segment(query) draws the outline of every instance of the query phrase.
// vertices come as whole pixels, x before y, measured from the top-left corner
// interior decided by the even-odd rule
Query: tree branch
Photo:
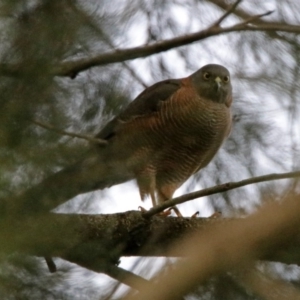
[[[84,23],[91,27],[104,41],[106,43],[113,49],[116,51],[117,50],[113,42],[112,42],[110,37],[106,35],[106,34],[97,24],[93,19],[75,5],[74,4],[70,4],[77,15],[82,21]],[[139,84],[145,88],[149,87],[148,86],[148,85],[141,77],[137,75],[133,68],[128,64],[124,62],[123,61],[123,66],[127,69],[133,78],[136,79]],[[76,74],[73,75],[76,76]]]
[[[224,192],[248,185],[256,183],[276,180],[300,177],[300,171],[296,171],[294,172],[280,173],[276,173],[255,177],[250,178],[236,182],[229,182],[219,185],[190,193],[184,195],[165,202],[159,205],[152,208],[148,211],[144,213],[144,217],[150,217],[162,211],[167,208],[198,198],[219,193]]]
[[[243,0],[237,0],[236,2],[232,4],[224,14],[224,15],[221,16],[212,26],[212,27],[219,26],[228,16],[234,12],[237,7]]]
[[[256,15],[252,16],[251,16],[248,18],[243,22],[237,25],[239,26],[246,25],[255,21],[262,18],[262,17],[267,16],[273,13],[275,11],[268,11],[265,13]]]
[[[55,132],[59,134],[69,136],[73,138],[77,138],[86,140],[92,143],[95,143],[101,145],[107,145],[107,141],[105,140],[100,139],[92,137],[87,135],[70,132],[59,129],[49,124],[44,123],[36,120],[33,120],[32,122],[37,125],[41,127]]]
[[[209,1],[226,10],[231,13],[233,12],[248,20],[229,27],[211,26],[206,29],[193,33],[178,37],[157,42],[150,45],[145,45],[137,47],[125,49],[121,49],[84,58],[71,60],[63,62],[58,66],[53,68],[52,73],[57,76],[67,76],[74,78],[78,73],[86,70],[92,67],[104,65],[112,63],[122,62],[133,59],[146,57],[151,55],[160,53],[178,47],[190,44],[207,38],[226,33],[244,31],[258,31],[273,32],[280,31],[300,34],[300,26],[285,23],[271,22],[261,22],[261,17],[270,14],[271,12],[249,17],[249,15],[240,10],[237,12],[236,7],[239,1],[236,2],[236,5],[234,10],[224,2],[213,0]],[[19,65],[9,64],[0,64],[0,74],[10,76],[20,76],[22,72]],[[227,13],[216,22],[217,24],[223,21],[229,14]],[[255,22],[255,26],[248,26],[250,22]]]
[[[108,264],[112,265],[118,264],[120,256],[142,256],[151,257],[155,256],[178,257],[186,256],[182,248],[174,247],[174,243],[181,243],[185,237],[193,234],[202,235],[215,226],[238,228],[244,223],[246,219],[200,218],[187,218],[154,216],[149,219],[145,219],[140,211],[127,211],[129,212],[106,215],[84,215],[48,214],[39,217],[35,216],[23,221],[19,219],[0,219],[0,240],[5,240],[5,244],[0,245],[1,250],[8,253],[21,252],[33,255],[47,257],[60,257],[96,272],[107,272],[113,275],[113,270],[108,268]],[[285,244],[281,247],[273,248],[259,257],[261,259],[289,263],[300,264],[300,231],[296,228],[290,244]],[[284,238],[284,234],[277,237]]]
[[[164,40],[150,45],[135,47],[134,48],[122,49],[106,53],[104,53],[91,57],[75,60],[63,62],[53,71],[54,75],[61,76],[69,76],[74,77],[78,73],[86,70],[92,67],[104,65],[112,63],[123,62],[132,59],[141,58],[166,51],[178,47],[190,44],[207,38],[226,33],[244,31],[279,31],[290,32],[300,34],[300,26],[282,23],[270,24],[260,24],[256,26],[249,26],[243,22],[232,26],[222,28],[220,27],[213,27],[194,33],[181,36],[171,39]]]
[[[253,16],[252,16],[244,10],[240,8],[236,8],[233,12],[233,14],[240,18],[245,20],[248,23],[252,23],[256,25],[259,24],[265,24],[273,26],[276,26],[281,23],[276,22],[272,22],[264,20],[261,18],[257,18],[253,19]],[[218,0],[206,0],[209,2],[214,4],[220,8],[226,11],[230,9],[230,5],[227,4],[226,1]],[[266,33],[271,37],[275,37],[274,36],[278,39],[291,43],[291,41],[286,37],[279,35],[278,33],[270,31]]]
[[[280,248],[289,241],[293,243],[297,231],[298,233],[300,222],[299,216],[300,210],[300,199],[299,195],[288,195],[288,197],[279,203],[269,203],[263,207],[256,213],[249,217],[234,223],[228,223],[210,228],[203,234],[196,233],[192,235],[185,240],[181,240],[177,245],[173,245],[172,250],[176,248],[188,258],[175,263],[173,270],[166,273],[162,271],[152,280],[153,284],[150,288],[145,288],[140,294],[140,299],[146,300],[155,299],[171,300],[179,296],[183,296],[204,282],[209,278],[223,273],[232,270],[240,269],[257,259],[261,259],[268,253],[270,254]],[[126,297],[127,300],[135,298]]]

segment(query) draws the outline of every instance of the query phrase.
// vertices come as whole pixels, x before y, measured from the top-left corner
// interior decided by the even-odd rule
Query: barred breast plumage
[[[151,196],[153,205],[171,198],[176,189],[180,186],[194,173],[207,165],[213,157],[230,131],[231,121],[230,105],[232,100],[230,78],[228,70],[218,65],[207,65],[188,77],[183,79],[162,81],[147,89],[135,99],[131,105],[118,117],[112,121],[114,130],[103,129],[104,134],[99,133],[99,137],[108,139],[111,144],[111,153],[117,149],[118,153],[113,154],[121,158],[120,164],[125,163],[127,172],[132,173],[132,177],[136,178],[142,199],[147,195]],[[105,136],[108,132],[110,133],[109,138]]]

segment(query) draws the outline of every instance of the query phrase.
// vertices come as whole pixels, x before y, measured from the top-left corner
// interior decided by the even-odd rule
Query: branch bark
[[[144,218],[143,213],[136,211],[127,211],[129,212],[107,215],[78,215],[50,214],[24,221],[16,220],[1,220],[0,233],[0,239],[6,242],[0,246],[1,250],[9,253],[16,252],[23,252],[32,255],[48,257],[59,257],[97,272],[106,272],[108,264],[117,264],[121,256],[159,256],[176,257],[187,256],[183,249],[172,245],[180,243],[189,236],[195,234],[200,236],[216,227],[222,227],[239,228],[244,225],[247,219],[184,218],[155,216],[151,218]],[[292,240],[259,256],[260,259],[291,263],[300,264],[300,231],[296,230]],[[287,237],[279,234],[278,239]]]
[[[105,65],[112,63],[122,62],[133,59],[146,57],[151,55],[156,54],[196,42],[200,41],[206,38],[228,33],[232,32],[253,31],[274,32],[279,31],[300,34],[300,26],[285,23],[263,22],[265,23],[259,22],[261,16],[264,16],[265,14],[253,16],[247,21],[239,23],[235,25],[227,27],[214,26],[214,24],[206,29],[193,33],[157,42],[150,45],[146,45],[125,49],[121,49],[84,58],[73,60],[65,61],[56,67],[53,68],[52,72],[54,76],[67,76],[73,78],[75,78],[78,73],[93,67]],[[23,73],[18,65],[2,64],[0,67],[0,74],[8,76],[19,76]],[[254,22],[255,20],[255,25],[249,25],[249,23]]]
[[[299,216],[300,208],[300,199],[299,195],[288,195],[285,200],[280,203],[270,203],[259,210],[256,214],[235,223],[228,223],[208,229],[202,234],[195,234],[173,246],[183,253],[188,259],[178,261],[174,266],[174,269],[166,274],[162,272],[151,280],[152,284],[151,288],[145,287],[139,295],[139,299],[147,300],[154,299],[159,299],[170,300],[185,295],[199,285],[212,276],[224,273],[230,270],[237,270],[242,268],[257,259],[263,259],[267,256],[273,254],[288,244],[293,245],[298,238],[294,239],[299,233],[298,229],[300,224]],[[134,297],[126,297],[125,300],[134,299]]]
[[[249,31],[262,31],[271,32],[280,31],[300,34],[300,26],[282,23],[283,24],[260,24],[255,26],[251,26],[244,22],[228,27],[210,27],[204,30],[170,39],[164,40],[150,45],[146,45],[132,48],[118,50],[93,56],[93,57],[84,58],[70,61],[66,61],[62,63],[53,71],[54,75],[61,76],[69,76],[73,78],[80,72],[84,71],[92,67],[110,64],[138,58],[141,58],[166,51],[202,40],[209,37],[232,32]]]

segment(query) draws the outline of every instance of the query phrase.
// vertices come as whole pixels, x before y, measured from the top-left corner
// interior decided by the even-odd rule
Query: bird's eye
[[[210,73],[206,72],[203,74],[204,81],[205,80],[209,80],[210,76],[211,77]]]
[[[226,83],[228,83],[230,79],[229,76],[224,76],[223,81]]]

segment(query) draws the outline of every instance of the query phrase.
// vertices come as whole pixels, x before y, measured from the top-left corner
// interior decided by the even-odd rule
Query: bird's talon
[[[158,215],[166,217],[170,215],[171,215],[172,208],[170,208],[165,211],[159,213]]]
[[[143,213],[147,212],[147,211],[144,207],[140,206],[137,208]]]
[[[191,217],[192,218],[197,218],[198,214],[199,216],[199,211],[195,212]]]
[[[222,217],[222,213],[218,211],[214,213],[209,217],[207,218],[214,219],[221,218]]]

